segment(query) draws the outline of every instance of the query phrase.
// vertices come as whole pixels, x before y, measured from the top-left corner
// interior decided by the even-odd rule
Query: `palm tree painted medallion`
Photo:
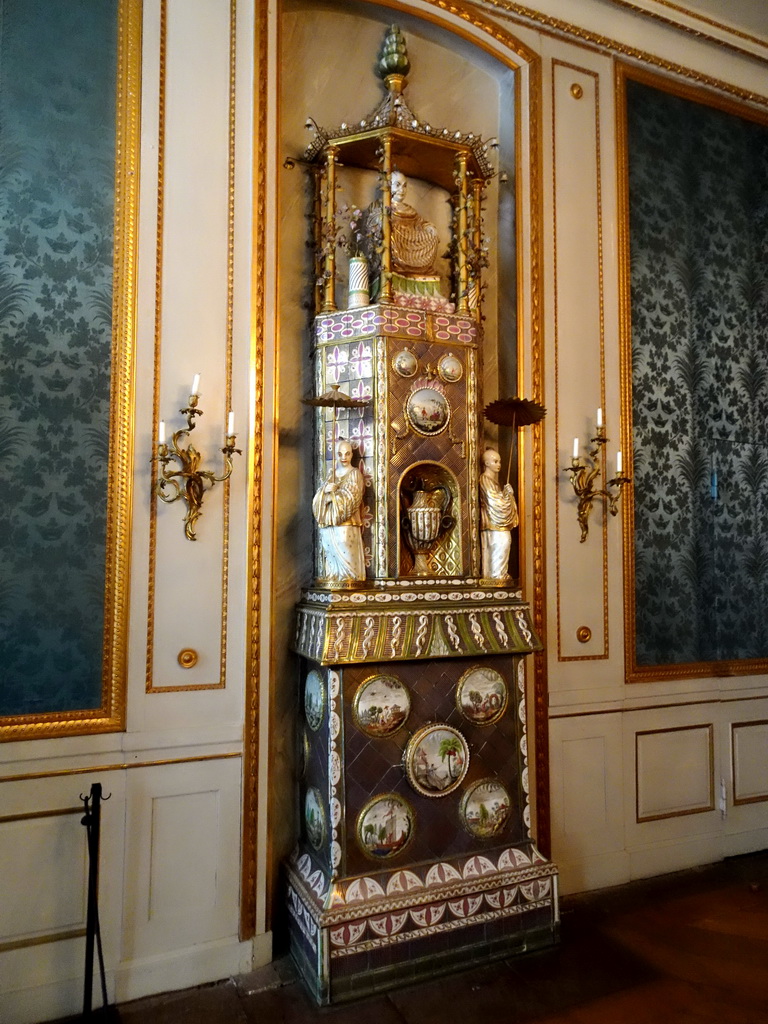
[[[444,796],[456,789],[464,779],[469,766],[469,750],[465,739],[459,731],[445,724],[427,725],[412,735],[406,747],[404,762],[406,774],[411,785],[417,792],[430,797]]]

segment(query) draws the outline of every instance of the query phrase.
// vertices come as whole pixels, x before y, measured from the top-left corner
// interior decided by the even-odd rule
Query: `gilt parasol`
[[[340,389],[340,385],[334,383],[328,391],[316,397],[302,399],[303,404],[321,408],[332,408],[333,414],[332,449],[336,442],[336,432],[337,410],[341,408],[362,408],[370,404],[371,398],[356,399],[351,397]],[[333,472],[335,478],[335,458],[332,458]]]
[[[518,428],[537,423],[545,417],[546,409],[539,403],[519,397],[511,397],[509,398],[500,398],[488,404],[484,410],[484,415],[487,420],[497,425],[512,427],[513,432]],[[507,474],[507,483],[510,478],[512,454],[512,446],[511,444]]]

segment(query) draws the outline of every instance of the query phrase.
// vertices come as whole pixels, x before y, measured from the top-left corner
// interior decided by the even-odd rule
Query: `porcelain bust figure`
[[[437,254],[439,241],[436,227],[425,219],[411,206],[405,202],[407,187],[407,178],[400,172],[396,171],[391,174],[391,216],[392,238],[391,244],[392,264],[394,270],[406,276],[431,274]]]
[[[508,482],[503,488],[499,482],[499,474],[501,467],[500,454],[494,449],[489,448],[484,452],[483,461],[484,469],[479,479],[481,515],[481,538],[482,574],[485,579],[502,580],[508,577],[508,564],[511,545],[511,529],[518,525],[519,520],[517,507],[513,490]]]
[[[441,278],[434,271],[439,245],[439,235],[436,226],[427,220],[405,201],[408,179],[402,172],[393,171],[390,177],[390,251],[392,278],[393,300],[398,305],[452,313],[453,305],[441,293]],[[380,199],[368,208],[367,227],[372,244],[369,256],[376,276],[380,271],[380,259],[376,251],[382,237],[382,204]],[[378,292],[381,282],[374,282],[374,293]]]
[[[336,465],[314,497],[312,507],[314,516],[320,528],[319,532],[325,561],[324,579],[332,583],[344,583],[365,579],[365,562],[362,538],[362,505],[364,486],[363,474],[352,463],[353,450],[350,441],[338,440],[336,452]]]

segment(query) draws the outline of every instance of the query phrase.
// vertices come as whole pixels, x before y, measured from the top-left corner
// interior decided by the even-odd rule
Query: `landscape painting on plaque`
[[[409,781],[415,790],[425,796],[435,797],[447,795],[460,785],[469,767],[469,751],[466,741],[460,732],[447,725],[436,724],[423,727],[411,736],[405,751],[405,770]]]
[[[320,849],[323,845],[325,839],[326,829],[325,816],[319,792],[312,786],[306,793],[304,811],[306,834],[312,846],[316,849]]]
[[[392,361],[393,368],[398,375],[404,378],[410,378],[416,374],[418,367],[418,361],[415,355],[409,349],[402,349],[396,353]]]
[[[320,726],[324,717],[325,703],[325,692],[322,677],[318,671],[313,670],[308,673],[305,683],[304,696],[304,705],[306,720],[311,729],[315,732]]]
[[[456,693],[456,703],[459,710],[468,721],[480,726],[493,724],[504,714],[508,700],[508,691],[504,680],[498,672],[488,667],[476,666],[467,671],[458,682]]]
[[[362,850],[369,856],[375,859],[389,859],[401,853],[413,835],[415,821],[414,812],[406,800],[394,793],[379,795],[369,802],[360,813],[357,824],[357,840]]]
[[[440,433],[447,425],[450,418],[450,407],[446,396],[434,386],[421,386],[414,389],[407,398],[405,409],[408,420],[412,427],[417,433],[430,436]]]
[[[407,689],[401,681],[394,676],[384,675],[376,675],[361,684],[356,693],[353,705],[353,717],[356,725],[364,732],[373,737],[381,737],[393,734],[404,724],[410,712],[410,697]]]
[[[488,838],[498,835],[504,828],[510,815],[510,797],[504,786],[495,779],[485,779],[474,784],[467,791],[462,800],[460,814],[466,829],[473,835],[480,838]]]
[[[445,383],[455,383],[462,379],[463,373],[463,366],[461,360],[452,353],[449,353],[441,357],[438,363],[438,375]]]

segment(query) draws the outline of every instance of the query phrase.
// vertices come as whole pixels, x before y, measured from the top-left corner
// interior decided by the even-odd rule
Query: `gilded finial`
[[[397,94],[401,92],[410,69],[405,38],[398,26],[393,24],[386,32],[378,65],[378,72],[391,92]]]

